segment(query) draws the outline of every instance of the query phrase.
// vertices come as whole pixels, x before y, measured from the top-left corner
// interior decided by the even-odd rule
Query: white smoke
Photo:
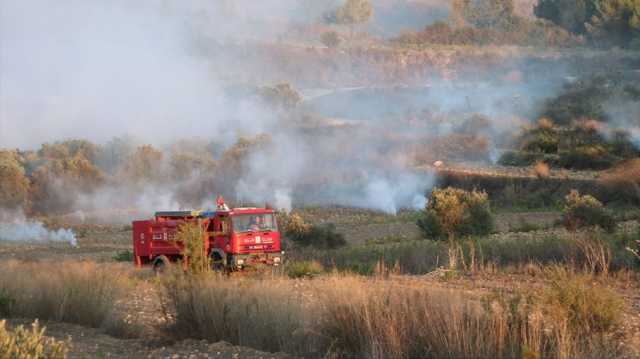
[[[293,23],[318,21],[326,10],[333,8],[342,1],[288,0],[195,0],[175,2],[160,0],[98,0],[89,2],[81,0],[0,0],[0,145],[14,147],[36,147],[43,142],[77,137],[99,142],[127,133],[155,145],[195,136],[214,138],[222,144],[232,144],[239,135],[273,134],[275,146],[271,153],[258,152],[250,158],[246,175],[238,179],[234,189],[237,201],[255,204],[269,203],[280,209],[290,210],[294,204],[320,204],[354,206],[395,213],[402,208],[423,208],[425,192],[433,185],[431,176],[410,173],[411,163],[379,162],[374,158],[385,156],[394,145],[381,136],[391,130],[415,134],[416,128],[398,128],[403,125],[392,120],[341,134],[303,136],[303,130],[284,133],[280,114],[259,103],[235,98],[227,89],[245,81],[251,86],[262,86],[278,65],[261,56],[260,45],[255,53],[241,46],[239,53],[234,44],[264,40],[277,41]],[[337,91],[335,97],[343,98],[346,109],[343,114],[332,99],[325,107],[315,104],[322,116],[374,122],[389,111],[403,113],[409,108],[429,108],[439,106],[445,111],[461,108],[489,114],[516,111],[514,100],[498,106],[498,99],[513,98],[514,87],[497,88],[486,86],[440,87],[403,97],[391,96],[389,91],[367,102]],[[180,208],[175,196],[180,184],[154,185],[126,188],[129,184],[99,189],[89,194],[80,194],[74,209],[89,211],[105,208],[133,208],[145,211]],[[404,10],[396,20],[380,11],[378,16],[392,28],[405,25],[410,11]],[[275,81],[287,81],[299,86],[304,76],[293,73]],[[429,126],[423,132],[453,132],[451,125],[445,123],[437,130]],[[243,58],[257,58],[261,68],[244,67]],[[398,9],[390,0],[388,6],[379,5],[377,9]],[[524,87],[517,92],[537,93]],[[308,189],[315,191],[314,196],[308,195]]]
[[[361,206],[368,208],[376,209],[391,214],[395,214],[402,208],[419,210],[423,209],[426,202],[425,194],[427,189],[431,187],[430,179],[407,173],[402,173],[394,178],[378,178],[370,181],[366,187],[364,201]]]
[[[292,209],[292,200],[291,191],[288,189],[276,189],[274,193],[275,208],[279,210],[285,210],[288,214]]]
[[[64,229],[50,230],[46,228],[42,222],[30,219],[26,219],[22,213],[11,217],[5,213],[0,216],[0,240],[4,241],[19,242],[64,242],[68,243],[72,246],[77,246],[77,240],[74,232],[70,229]]]

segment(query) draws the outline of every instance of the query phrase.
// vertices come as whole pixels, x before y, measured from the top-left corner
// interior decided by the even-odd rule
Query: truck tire
[[[211,255],[211,264],[212,270],[219,272],[222,272],[226,270],[227,265],[226,256],[224,256],[217,252],[213,252]]]
[[[170,269],[171,263],[167,256],[162,255],[155,258],[153,262],[153,270],[156,275],[158,275],[162,274],[166,272]]]

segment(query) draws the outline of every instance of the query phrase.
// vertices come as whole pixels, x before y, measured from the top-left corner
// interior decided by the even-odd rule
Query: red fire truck
[[[214,269],[233,271],[260,264],[276,266],[281,263],[283,255],[275,213],[272,208],[239,208],[229,209],[220,196],[215,211],[178,211],[156,212],[154,219],[133,221],[133,232],[134,260],[137,268],[150,263],[156,271],[163,271],[170,263],[180,261],[185,264],[188,259],[183,256],[182,243],[178,241],[176,235],[180,226],[186,223],[196,223],[202,226],[205,252],[210,258]]]

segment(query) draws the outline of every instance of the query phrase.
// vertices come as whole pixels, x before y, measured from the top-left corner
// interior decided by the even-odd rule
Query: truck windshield
[[[236,215],[232,217],[234,231],[238,233],[242,232],[261,231],[276,231],[276,226],[273,214],[243,214],[241,215]]]

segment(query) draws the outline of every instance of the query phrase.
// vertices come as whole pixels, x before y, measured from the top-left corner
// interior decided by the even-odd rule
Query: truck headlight
[[[279,257],[274,257],[273,262],[275,263],[279,263],[281,262],[281,258]]]
[[[244,264],[244,260],[242,259],[237,259],[236,263],[238,264],[236,265],[242,265]]]

